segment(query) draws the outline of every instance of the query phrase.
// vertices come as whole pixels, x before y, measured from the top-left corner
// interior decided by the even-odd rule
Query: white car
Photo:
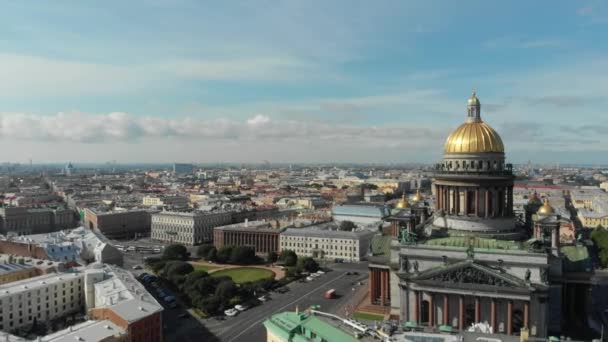
[[[231,317],[236,316],[239,312],[238,310],[232,309],[227,309],[229,310],[225,310],[224,313],[226,316]]]
[[[318,270],[316,273],[320,275],[326,274],[325,273],[325,272],[321,270]]]
[[[309,282],[314,280],[315,278],[309,276],[309,277],[306,278],[307,282],[308,280]]]
[[[268,299],[266,296],[262,296],[257,299],[263,302],[266,302]]]
[[[248,306],[244,305],[236,305],[234,308],[237,310],[243,312],[241,311],[246,311],[248,308]]]

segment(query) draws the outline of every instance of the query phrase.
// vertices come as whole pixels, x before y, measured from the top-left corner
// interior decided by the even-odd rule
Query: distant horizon
[[[467,98],[475,88],[481,103],[481,118],[499,133],[504,143],[508,162],[608,164],[608,44],[598,44],[608,36],[608,3],[596,0],[537,2],[520,0],[497,2],[471,0],[466,2],[389,0],[380,2],[340,0],[214,2],[191,0],[169,1],[132,0],[97,3],[64,1],[40,2],[24,0],[4,3],[0,16],[0,42],[0,160],[68,161],[101,162],[112,160],[147,162],[181,160],[204,162],[255,162],[270,161],[382,163],[434,163],[441,160],[444,139],[465,120]]]

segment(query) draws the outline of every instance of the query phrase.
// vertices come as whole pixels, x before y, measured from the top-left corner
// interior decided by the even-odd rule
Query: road
[[[225,321],[218,321],[214,319],[207,319],[202,321],[205,326],[215,338],[214,341],[240,342],[261,341],[266,340],[266,332],[262,322],[273,314],[284,311],[293,311],[298,307],[301,311],[313,305],[321,305],[321,311],[333,313],[343,316],[352,313],[352,305],[348,305],[350,301],[350,295],[358,282],[367,279],[367,264],[333,264],[327,266],[334,270],[311,282],[303,283],[296,282],[288,285],[290,291],[284,294],[272,293],[272,300],[241,313],[235,317],[227,317]],[[331,288],[336,289],[339,298],[331,300],[323,298],[324,293]],[[360,275],[346,275],[347,271],[357,271]]]

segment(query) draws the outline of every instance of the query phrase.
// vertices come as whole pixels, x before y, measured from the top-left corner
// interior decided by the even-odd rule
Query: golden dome
[[[554,214],[555,210],[554,209],[550,204],[548,199],[546,199],[544,203],[539,209],[537,212],[538,215],[548,216]]]
[[[407,200],[404,191],[402,198],[397,202],[396,207],[396,208],[401,209],[409,208],[410,206],[409,202]]]
[[[480,120],[481,121],[470,121],[466,122],[461,125],[449,135],[444,146],[444,153],[480,153],[487,152],[504,153],[504,146],[502,140],[496,131],[484,122]]]
[[[417,189],[416,194],[410,199],[415,202],[420,202],[424,200],[424,198],[421,194],[419,189]]]
[[[474,90],[471,96],[467,101],[469,106],[480,106],[480,102],[477,96],[475,91]]]

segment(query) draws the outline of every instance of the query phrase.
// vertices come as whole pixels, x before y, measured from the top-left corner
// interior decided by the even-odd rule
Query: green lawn
[[[356,319],[366,320],[373,321],[382,321],[384,320],[384,316],[382,315],[370,313],[362,312],[356,312],[351,316]]]
[[[201,270],[209,272],[211,270],[213,270],[219,268],[215,266],[203,265],[193,265],[195,270],[196,271]]]
[[[264,279],[274,278],[275,274],[272,271],[261,268],[251,267],[240,267],[236,268],[225,269],[210,274],[212,277],[229,276],[235,283],[240,284],[259,280]]]

